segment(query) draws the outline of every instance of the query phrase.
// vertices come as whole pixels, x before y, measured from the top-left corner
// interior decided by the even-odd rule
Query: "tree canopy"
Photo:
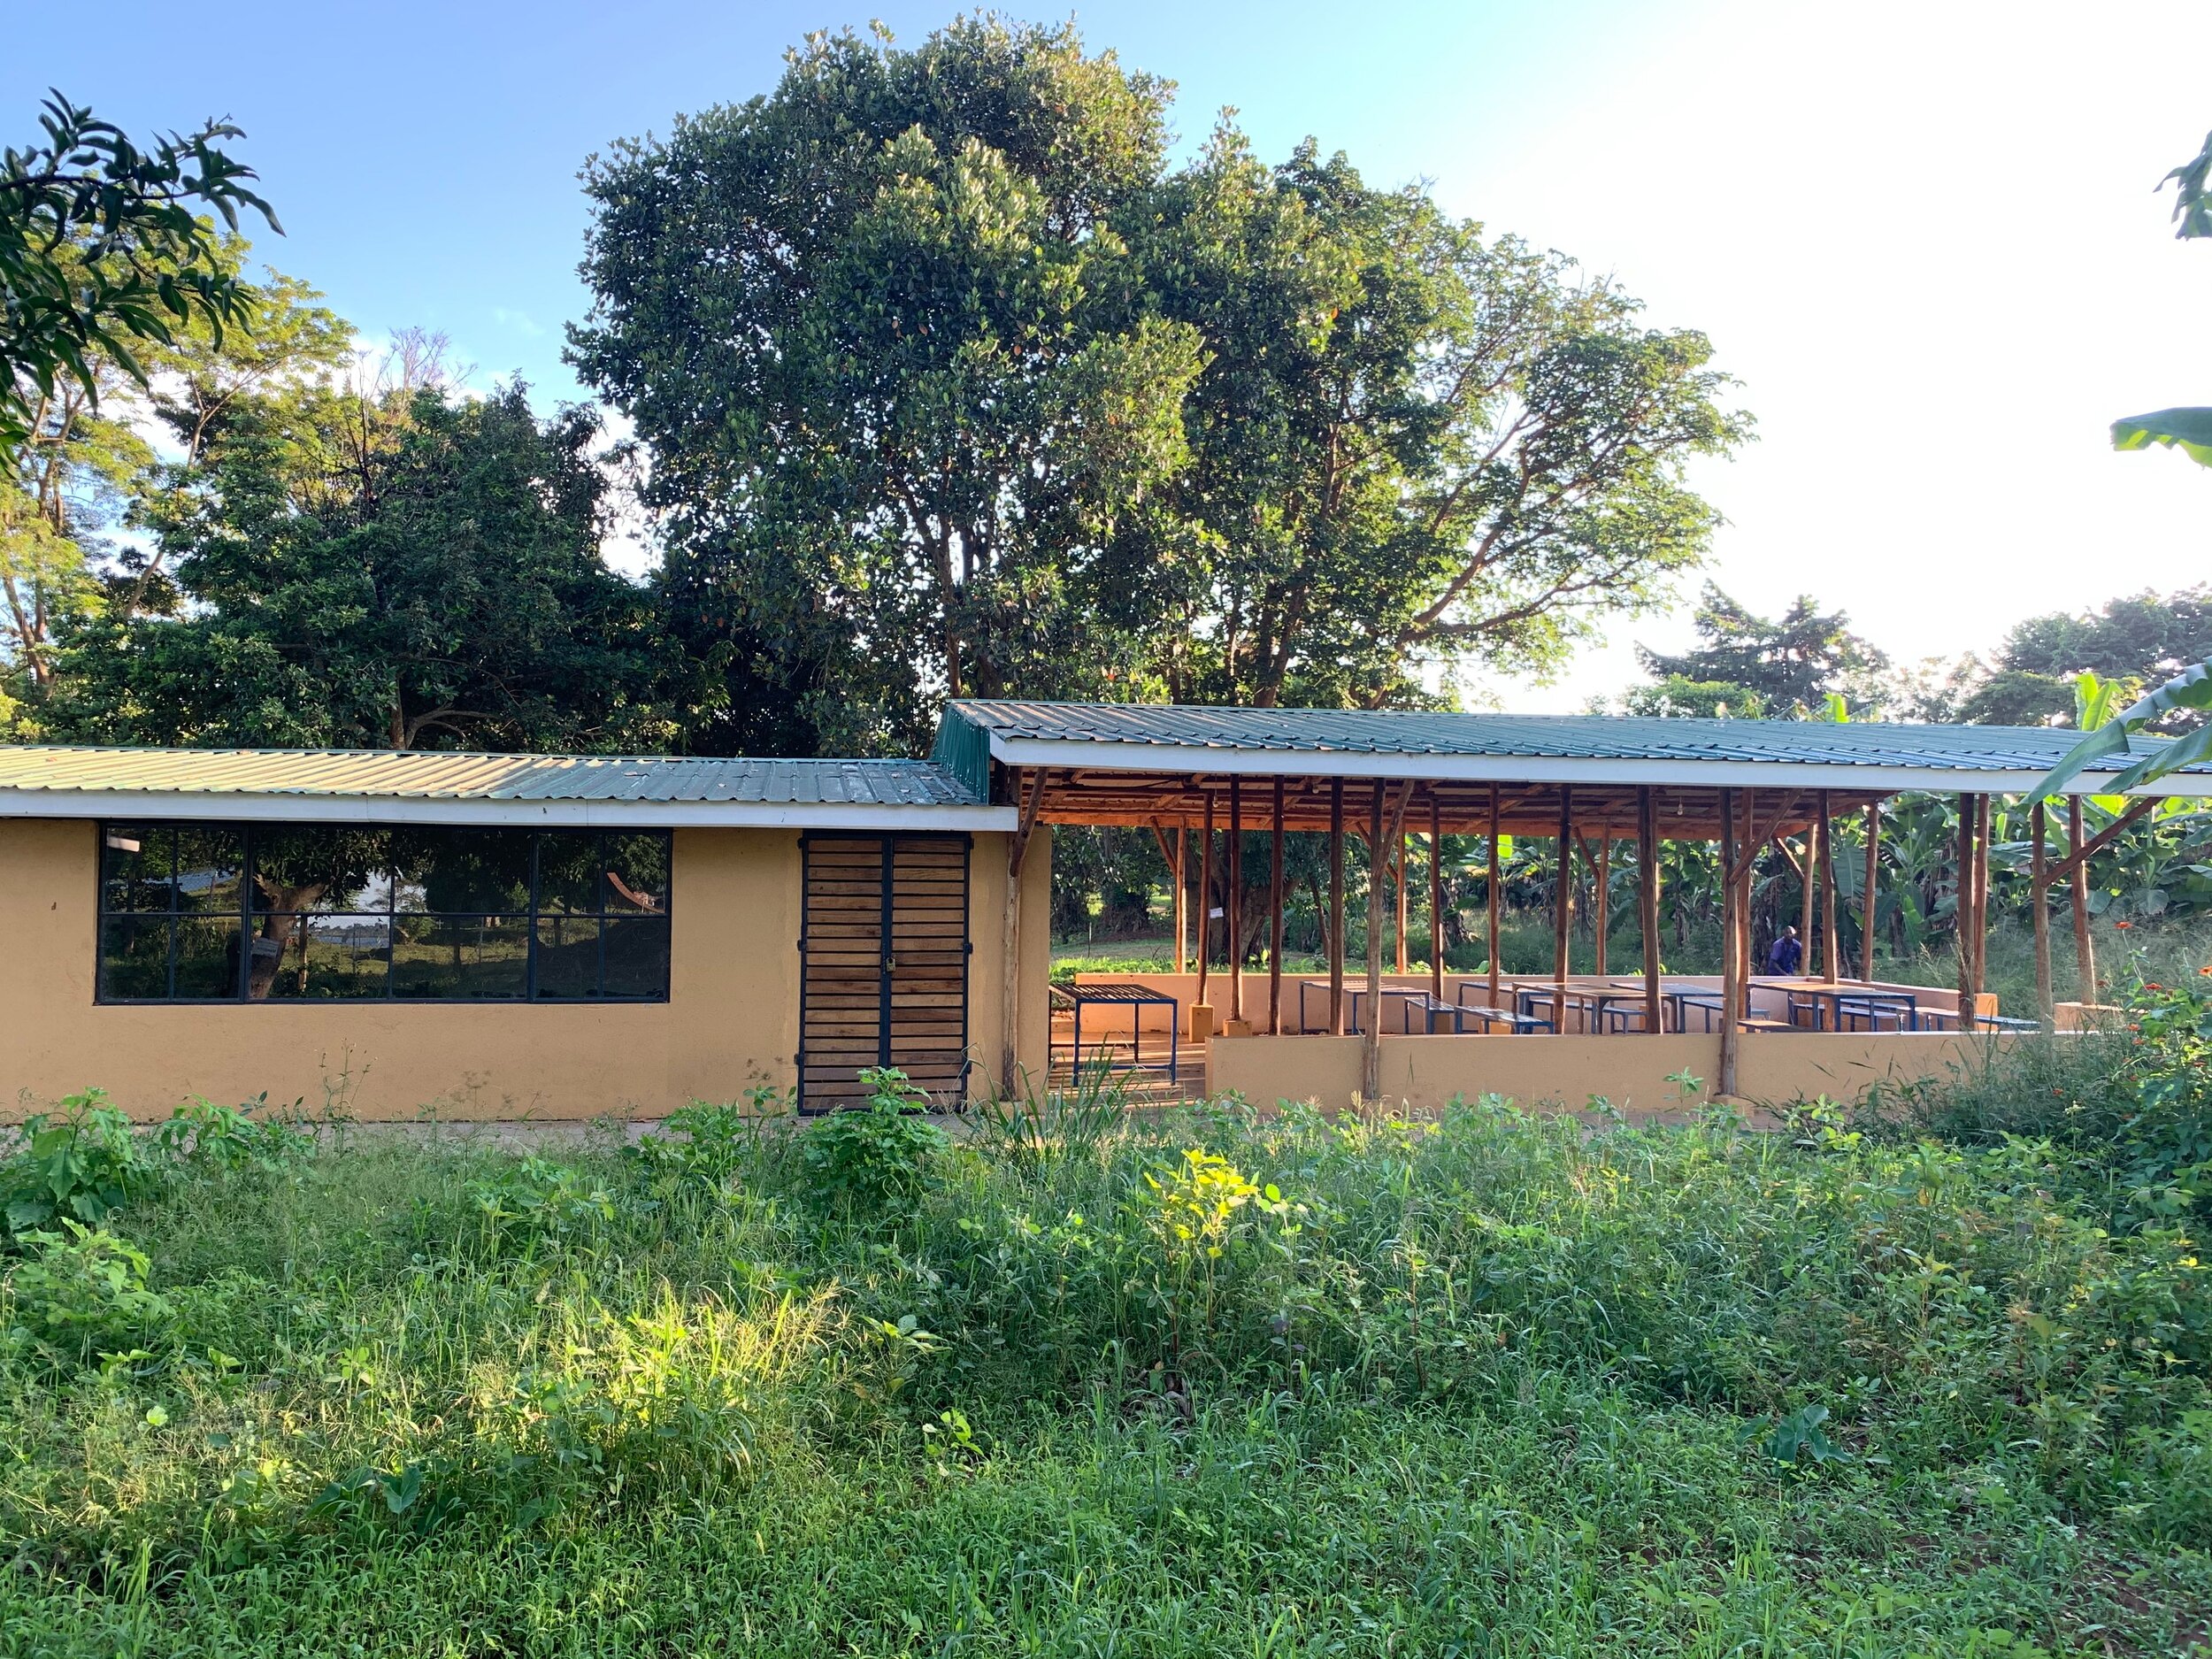
[[[1189,700],[1380,704],[1426,697],[1427,670],[1467,660],[1543,672],[1601,615],[1652,606],[1703,552],[1715,517],[1681,480],[1687,456],[1727,452],[1747,435],[1701,335],[1643,327],[1634,302],[1571,265],[1444,214],[1421,189],[1379,190],[1310,145],[1271,168],[1226,126],[1187,168],[1167,168],[1168,87],[1085,49],[1071,28],[1018,27],[981,17],[957,22],[910,51],[848,34],[811,37],[771,95],[680,120],[666,139],[623,142],[586,168],[596,214],[585,266],[595,303],[571,339],[578,370],[629,416],[650,453],[678,626],[729,641],[732,669],[801,708],[818,741],[864,750],[916,746],[945,695],[1164,695]]]
[[[1686,653],[1670,655],[1638,648],[1647,671],[1664,682],[1743,688],[1771,716],[1809,715],[1826,708],[1832,696],[1841,695],[1849,706],[1864,710],[1875,697],[1870,678],[1888,665],[1885,654],[1849,629],[1847,614],[1840,611],[1823,612],[1810,595],[1800,595],[1778,620],[1761,617],[1709,583],[1694,614],[1694,626],[1703,644]]]
[[[648,594],[604,567],[598,553],[603,476],[588,455],[596,421],[580,412],[539,422],[518,384],[490,398],[463,400],[405,377],[369,388],[315,380],[269,396],[237,393],[213,416],[194,396],[167,411],[177,423],[205,420],[199,457],[144,504],[154,542],[145,573],[160,571],[182,601],[175,614],[114,606],[86,615],[63,634],[48,725],[55,733],[136,741],[323,747],[453,747],[526,750],[651,747],[666,741],[651,710],[653,616]]]
[[[146,149],[55,89],[42,107],[42,142],[0,150],[0,456],[7,457],[50,423],[53,402],[74,393],[96,405],[104,370],[114,369],[143,385],[149,376],[141,358],[147,343],[173,343],[178,329],[196,324],[217,330],[239,319],[250,298],[212,222],[196,214],[195,204],[212,211],[236,234],[241,208],[251,208],[279,230],[273,210],[249,186],[256,173],[219,146],[243,133],[227,121],[211,120],[191,134],[164,134]]]

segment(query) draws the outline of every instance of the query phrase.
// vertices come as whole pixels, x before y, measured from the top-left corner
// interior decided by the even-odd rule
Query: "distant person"
[[[1779,976],[1797,975],[1803,959],[1803,946],[1794,926],[1786,926],[1770,947],[1767,956],[1765,967],[1768,973]]]

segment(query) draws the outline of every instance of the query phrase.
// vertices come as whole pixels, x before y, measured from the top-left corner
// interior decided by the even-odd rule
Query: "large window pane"
[[[491,916],[455,917],[402,916],[395,922],[392,994],[401,998],[518,999],[526,995],[529,926],[526,918]]]
[[[112,823],[104,827],[102,852],[102,910],[111,912],[165,910],[171,908],[174,833],[166,827]]]
[[[316,915],[277,918],[286,924],[281,935],[284,947],[267,994],[268,1000],[326,1000],[386,997],[389,993],[390,922],[385,915]]]
[[[253,905],[258,910],[289,912],[357,912],[386,908],[389,902],[388,874],[390,832],[379,828],[327,826],[279,826],[256,832],[253,850]]]
[[[607,911],[666,915],[670,886],[671,843],[667,833],[609,833],[604,839],[605,878],[604,902]]]
[[[538,835],[538,873],[537,908],[541,914],[597,914],[601,909],[600,887],[601,836],[595,832],[546,832]]]
[[[167,998],[171,919],[165,916],[128,916],[106,918],[102,924],[100,995],[109,1000],[159,1000]]]
[[[548,915],[538,920],[534,964],[536,996],[545,1000],[571,1000],[595,997],[599,994],[599,923],[596,918]]]
[[[176,920],[173,997],[185,1000],[234,999],[238,994],[242,929],[240,918],[184,916]]]
[[[392,855],[396,878],[394,903],[401,911],[456,914],[524,913],[528,908],[532,837],[527,831],[424,826],[401,828],[393,833]]]
[[[176,903],[177,910],[212,913],[227,912],[234,916],[239,912],[244,857],[244,835],[241,827],[219,825],[182,826],[177,829],[174,856]]]
[[[662,998],[667,995],[669,971],[669,923],[660,918],[618,917],[606,920],[603,945],[603,994],[609,998]]]

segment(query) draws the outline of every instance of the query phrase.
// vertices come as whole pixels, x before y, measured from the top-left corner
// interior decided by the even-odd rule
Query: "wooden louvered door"
[[[965,836],[820,833],[805,836],[799,1104],[807,1111],[858,1103],[866,1097],[856,1074],[864,1068],[892,1065],[948,1106],[963,1099],[967,1068],[968,907],[969,839]]]

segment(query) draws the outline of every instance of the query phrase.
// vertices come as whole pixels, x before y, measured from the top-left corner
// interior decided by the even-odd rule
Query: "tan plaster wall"
[[[1432,1110],[1457,1095],[1502,1094],[1531,1108],[1551,1104],[1578,1110],[1597,1094],[1624,1112],[1639,1115],[1678,1112],[1687,1102],[1670,1075],[1687,1071],[1709,1091],[1718,1069],[1719,1036],[1692,1034],[1382,1036],[1380,1047],[1383,1097]],[[1741,1099],[1777,1104],[1824,1094],[1840,1100],[1856,1099],[1877,1081],[1941,1076],[1975,1064],[1991,1046],[2022,1041],[2018,1036],[1796,1033],[1748,1034],[1742,1041],[1738,1071]],[[1313,1099],[1332,1107],[1348,1104],[1359,1087],[1361,1039],[1355,1036],[1215,1037],[1209,1054],[1209,1088],[1238,1093],[1255,1103]]]
[[[658,1005],[270,1003],[103,1006],[95,1002],[97,827],[88,820],[0,819],[0,1119],[18,1119],[69,1093],[98,1085],[134,1115],[152,1118],[192,1094],[235,1102],[265,1092],[273,1102],[334,1103],[366,1120],[411,1119],[429,1110],[449,1119],[584,1118],[607,1112],[658,1118],[695,1098],[733,1100],[754,1085],[789,1086],[797,1044],[800,857],[796,830],[678,829],[672,887],[671,1001]],[[995,1064],[1001,1027],[998,962],[1005,885],[1005,837],[978,834],[972,866],[971,1034],[980,1087]],[[1025,867],[1023,972],[1038,989],[1020,1020],[1024,1061],[1041,1074],[1045,1051],[1049,846],[1039,838]]]

